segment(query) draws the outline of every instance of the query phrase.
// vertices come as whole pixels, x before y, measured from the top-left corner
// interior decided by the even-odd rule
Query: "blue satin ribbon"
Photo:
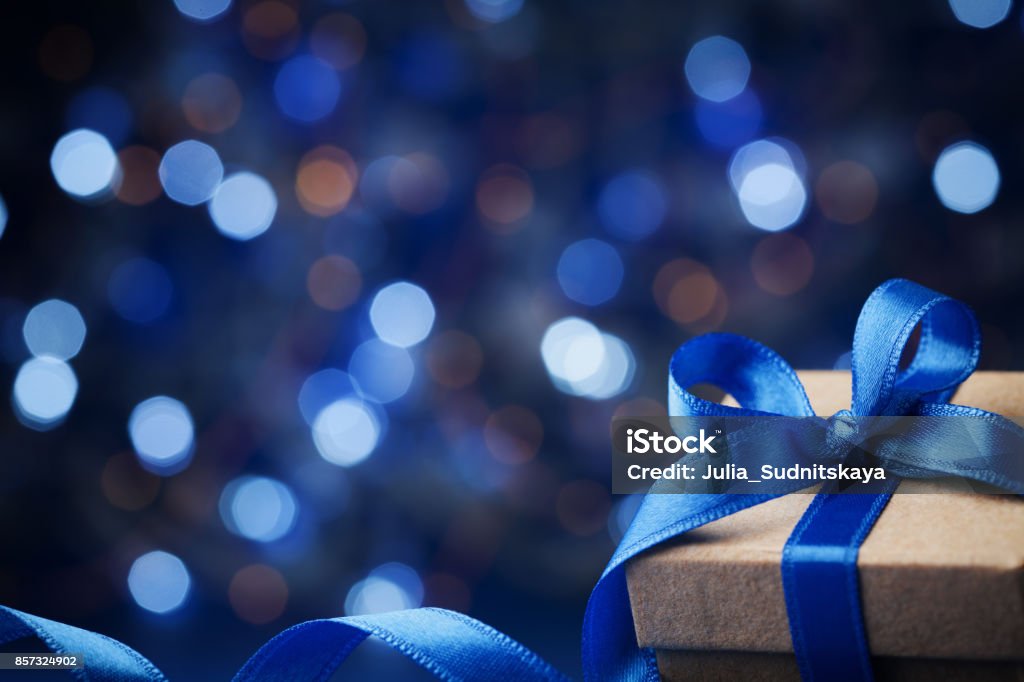
[[[977,451],[991,453],[982,465],[930,458],[928,443],[941,443],[941,432],[917,433],[909,443],[920,455],[900,474],[914,476],[953,472],[1019,492],[1024,491],[1024,470],[1006,454],[1019,452],[1022,430],[1004,418],[973,408],[947,404],[957,387],[975,370],[980,350],[978,327],[972,312],[961,303],[906,280],[892,280],[879,287],[866,302],[856,325],[852,357],[853,406],[826,421],[826,440],[832,448],[843,446],[845,436],[837,436],[852,420],[846,416],[901,415],[982,417],[970,435]],[[857,552],[899,481],[881,481],[875,494],[843,494],[828,485],[814,499],[787,542],[782,557],[783,586],[794,649],[804,680],[871,680],[870,651],[863,625],[856,568]],[[237,674],[235,681],[326,680],[366,636],[376,636],[444,680],[562,680],[562,675],[521,645],[472,618],[440,609],[418,609],[377,615],[312,621],[292,627],[265,644]],[[637,645],[624,568],[630,559],[690,530],[780,495],[647,495],[589,598],[583,626],[583,666],[586,680],[659,681],[654,651]],[[726,333],[693,338],[674,353],[669,372],[669,414],[682,416],[813,415],[810,402],[794,370],[772,350],[752,340]],[[109,638],[4,608],[0,612],[0,642],[28,635],[37,637],[54,652],[84,652],[89,667],[80,679],[111,681],[164,679],[151,663],[127,647]],[[741,407],[729,407],[701,399],[687,390],[697,384],[715,384],[734,397]],[[899,363],[915,326],[921,330],[916,355],[905,368]]]

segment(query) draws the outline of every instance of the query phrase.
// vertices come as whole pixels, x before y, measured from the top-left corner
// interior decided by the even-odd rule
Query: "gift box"
[[[898,492],[942,490],[943,494],[895,494],[860,549],[857,561],[864,623],[877,680],[1024,680],[1024,501],[1013,495],[985,495],[939,488],[939,483],[905,480]],[[655,648],[661,675],[668,680],[799,680],[787,617],[780,566],[785,541],[814,496],[809,494],[790,494],[711,522],[632,560],[625,571],[639,646]],[[1011,416],[1024,414],[1024,373],[980,372],[968,378],[952,401]],[[817,415],[830,415],[850,404],[851,373],[838,371],[799,371]]]

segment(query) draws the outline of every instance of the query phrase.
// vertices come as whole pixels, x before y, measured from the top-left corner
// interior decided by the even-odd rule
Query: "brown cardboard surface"
[[[941,659],[1024,660],[1024,501],[1008,496],[948,493],[939,495],[895,495],[861,548],[858,561],[865,623],[872,652],[878,656]],[[639,644],[660,649],[792,653],[779,567],[783,543],[813,496],[797,494],[774,500],[709,524],[633,560],[627,567],[627,578]],[[963,386],[953,401],[1013,416],[1024,415],[1024,373],[976,373]],[[850,380],[849,372],[800,372],[818,414],[830,414],[849,405]],[[925,483],[908,481],[902,485],[924,487]]]

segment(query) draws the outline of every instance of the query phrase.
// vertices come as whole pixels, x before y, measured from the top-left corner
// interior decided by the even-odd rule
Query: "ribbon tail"
[[[51,652],[59,654],[77,654],[83,656],[85,667],[68,670],[77,679],[92,682],[165,682],[166,678],[154,665],[140,654],[123,643],[103,635],[21,612],[5,606],[0,606],[0,642],[5,643],[27,637],[35,637],[42,641]]]
[[[482,623],[459,613],[437,608],[422,608],[366,616],[313,620],[292,627],[279,634],[258,650],[235,676],[234,682],[280,682],[296,680],[327,680],[363,640],[374,635],[442,680],[458,681],[512,679],[530,682],[550,681],[567,682],[567,678],[528,649],[505,635]]]

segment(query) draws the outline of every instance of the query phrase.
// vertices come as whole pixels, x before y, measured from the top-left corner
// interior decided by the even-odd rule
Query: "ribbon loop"
[[[960,383],[975,370],[980,352],[980,335],[974,315],[966,305],[918,284],[901,279],[893,279],[879,286],[866,301],[857,322],[852,349],[853,413],[859,415],[887,415],[912,414],[920,401],[947,402]],[[915,357],[905,369],[900,370],[900,360],[914,330],[920,324],[920,337]]]

